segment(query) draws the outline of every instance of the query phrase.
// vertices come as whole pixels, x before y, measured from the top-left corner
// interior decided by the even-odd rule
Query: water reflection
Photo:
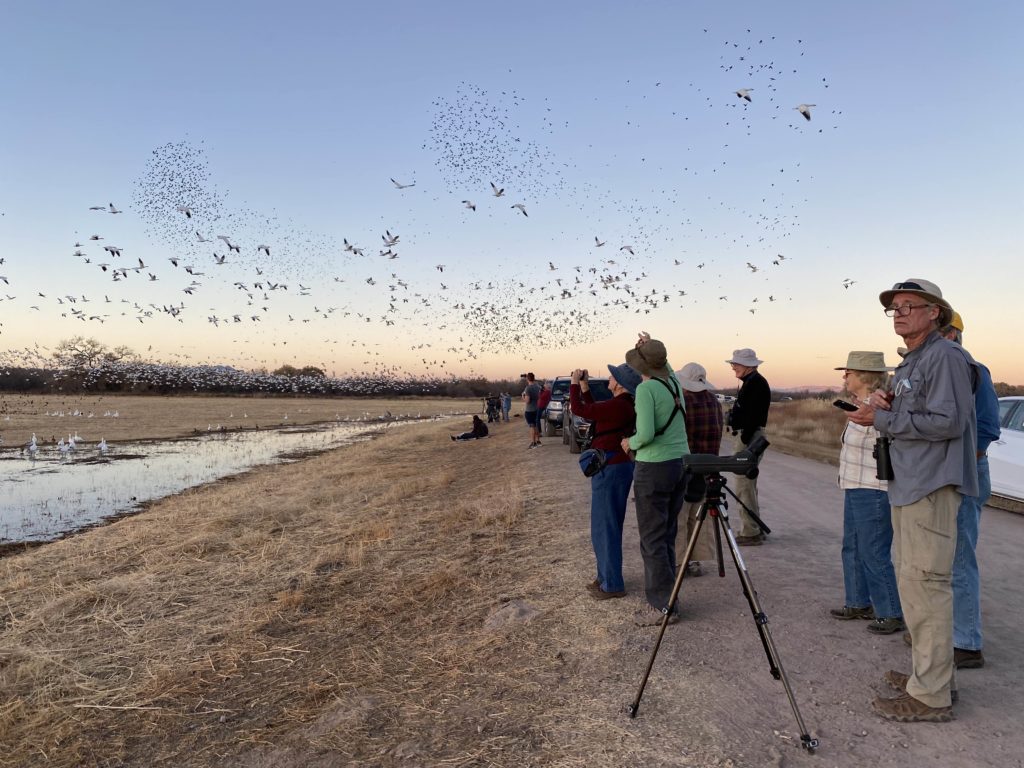
[[[79,447],[71,453],[41,447],[33,459],[19,449],[0,450],[0,542],[47,540],[137,508],[139,504],[250,469],[255,466],[292,461],[309,452],[322,451],[366,438],[372,433],[392,424],[341,424],[207,435],[174,441],[115,443],[102,453],[96,443]]]

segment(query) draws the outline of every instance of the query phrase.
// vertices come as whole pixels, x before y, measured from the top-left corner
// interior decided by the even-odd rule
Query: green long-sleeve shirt
[[[677,413],[666,431],[657,437],[654,433],[668,422],[675,406],[672,394],[661,382],[648,378],[637,387],[635,398],[636,432],[629,440],[630,447],[635,453],[636,460],[643,462],[661,462],[680,458],[689,453],[684,414]],[[681,405],[683,402],[682,389],[670,367],[667,382],[674,392],[678,393]]]

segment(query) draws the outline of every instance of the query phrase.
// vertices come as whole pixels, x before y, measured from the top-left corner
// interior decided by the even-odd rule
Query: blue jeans
[[[872,607],[877,618],[903,618],[891,553],[893,534],[890,505],[886,491],[871,489],[846,489],[844,495],[844,527],[842,553],[846,606],[860,608]]]
[[[988,457],[981,457],[977,462],[979,485],[979,497],[963,496],[957,514],[957,539],[952,572],[954,643],[955,648],[980,651],[983,646],[980,601],[980,580],[976,552],[981,510],[991,494],[991,483]]]
[[[667,606],[673,590],[676,576],[675,545],[678,528],[678,516],[683,505],[686,486],[682,458],[660,462],[635,462],[634,489],[636,511],[642,556],[645,568],[645,593],[648,603],[660,611]]]
[[[625,589],[622,571],[622,543],[624,520],[629,492],[633,479],[633,463],[628,461],[623,463],[606,465],[603,470],[591,478],[591,540],[597,563],[597,577],[603,590],[607,592],[618,592]]]

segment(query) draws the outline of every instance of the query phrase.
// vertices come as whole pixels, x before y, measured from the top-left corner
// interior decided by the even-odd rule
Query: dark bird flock
[[[461,82],[450,94],[433,98],[422,142],[422,168],[383,168],[378,179],[394,201],[378,219],[335,237],[279,213],[244,204],[214,181],[209,151],[201,141],[181,140],[154,148],[130,195],[105,188],[82,204],[89,231],[69,227],[66,271],[82,278],[83,291],[55,293],[46,284],[20,285],[1,274],[0,320],[46,324],[66,335],[113,336],[125,321],[146,326],[157,365],[115,364],[103,375],[176,382],[183,387],[224,376],[245,377],[251,390],[280,390],[280,378],[228,369],[189,351],[215,339],[232,348],[240,366],[264,370],[292,360],[294,349],[318,350],[300,361],[332,370],[342,360],[357,391],[372,391],[374,382],[415,378],[440,379],[471,374],[483,356],[527,357],[538,348],[569,348],[600,339],[609,327],[667,309],[732,302],[742,314],[771,311],[771,304],[787,297],[788,272],[804,257],[787,252],[813,177],[790,148],[773,158],[773,145],[791,146],[782,134],[793,133],[808,141],[839,127],[842,112],[831,107],[828,79],[805,71],[803,42],[748,32],[739,39],[723,41],[712,72],[623,84],[628,103],[613,108],[599,96],[571,113],[543,96]],[[773,181],[739,192],[720,182],[742,177],[730,163],[739,146],[779,166]],[[678,127],[678,142],[671,153],[645,145],[645,126],[652,120]],[[54,365],[46,345],[6,352],[3,365]],[[615,170],[625,164],[646,167],[650,190],[621,190]],[[585,128],[588,109],[607,122],[606,133],[622,138],[613,151]],[[689,146],[688,125],[713,127],[718,146]]]

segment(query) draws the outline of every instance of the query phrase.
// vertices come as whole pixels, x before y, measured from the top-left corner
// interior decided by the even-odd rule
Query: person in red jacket
[[[633,396],[642,379],[638,373],[626,364],[615,366],[609,365],[609,387],[614,397],[610,400],[596,402],[589,390],[586,371],[578,369],[571,374],[570,405],[573,413],[593,422],[595,434],[591,447],[606,451],[607,461],[603,469],[591,477],[591,540],[597,564],[597,578],[586,587],[594,599],[620,598],[626,595],[622,571],[622,535],[628,497],[633,478],[633,464],[629,456],[621,450],[621,440],[634,432],[635,420]]]

